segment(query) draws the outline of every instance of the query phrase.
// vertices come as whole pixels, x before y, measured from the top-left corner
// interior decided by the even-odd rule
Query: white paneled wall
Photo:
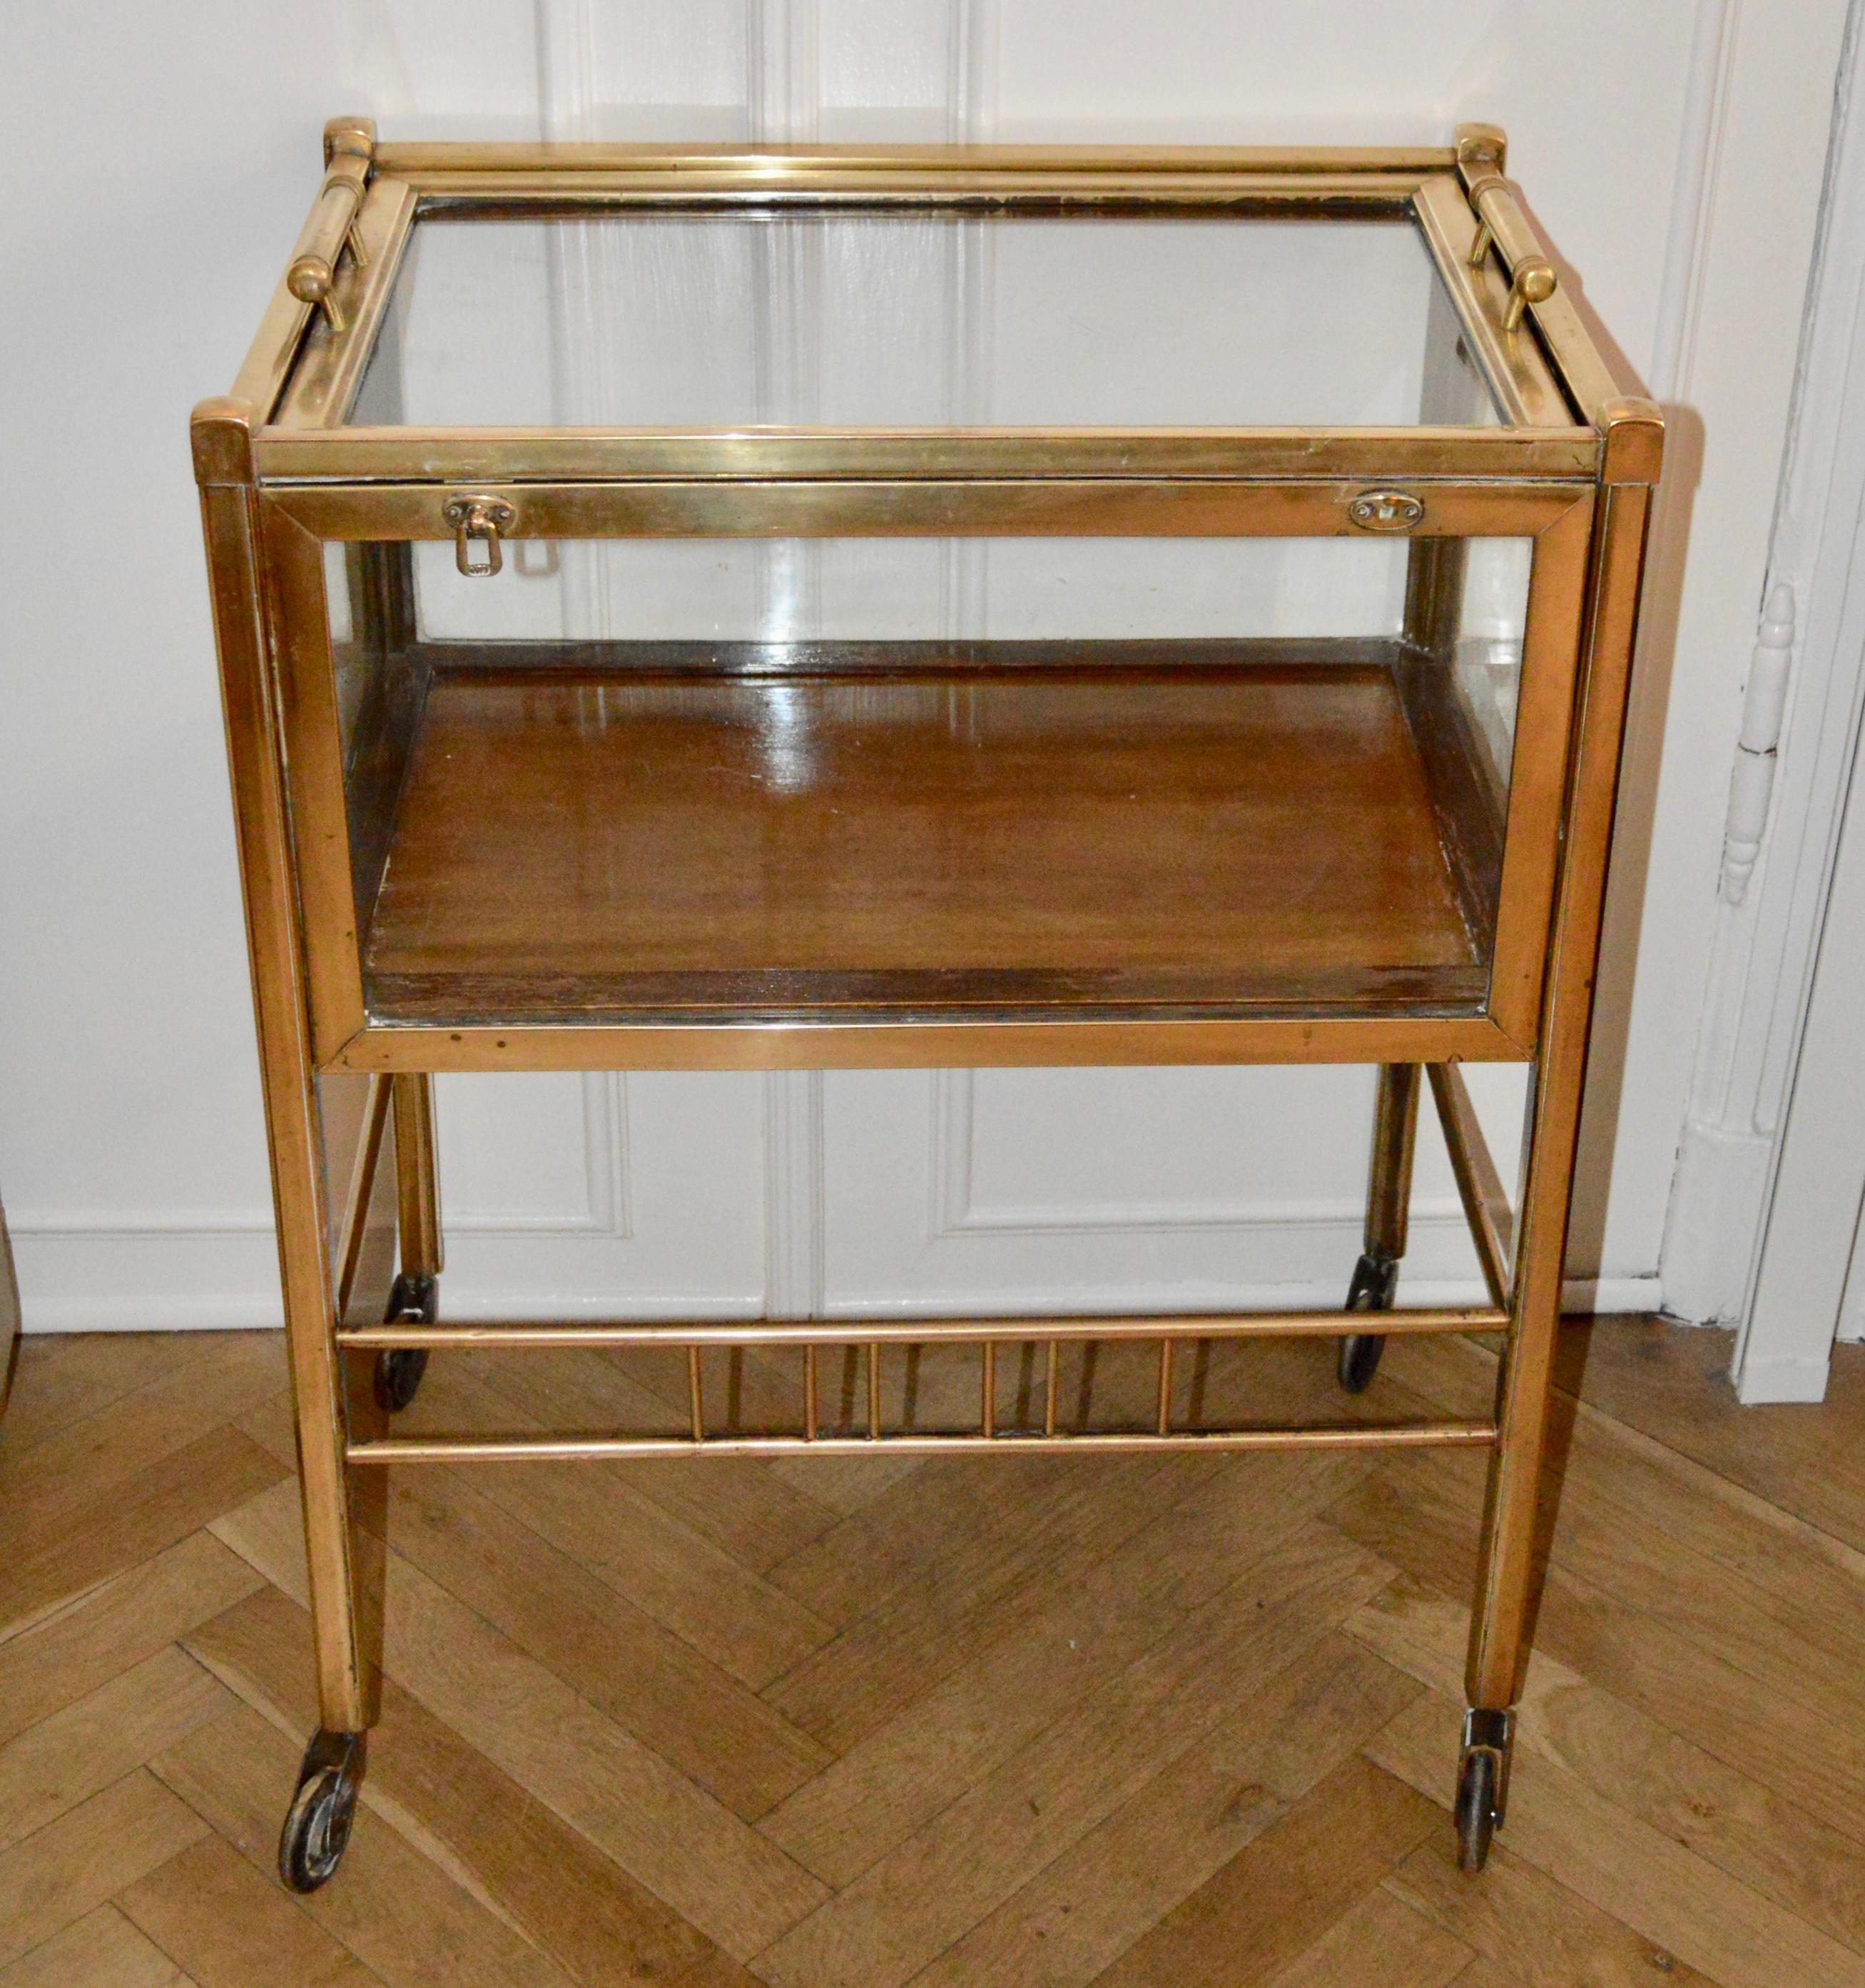
[[[184,426],[189,404],[227,383],[313,187],[322,118],[359,110],[399,137],[1432,140],[1471,116],[1504,122],[1530,198],[1633,363],[1701,421],[1693,566],[1680,617],[1674,573],[1642,693],[1581,1250],[1609,1300],[1649,1302],[1705,958],[1723,784],[1764,541],[1812,224],[1843,0],[1345,0],[1325,8],[1247,0],[306,0],[287,10],[211,0],[179,10],[103,2],[36,14],[11,70],[17,170],[8,214],[8,473],[31,495],[0,532],[7,600],[0,780],[0,1165],[31,1327],[249,1322],[277,1309],[238,903]],[[1370,1087],[1365,1072],[484,1079],[448,1083],[442,1105],[450,1308],[807,1309],[1002,1303],[1210,1303],[1268,1293],[1337,1301],[1355,1252]],[[1436,1149],[1423,1160],[1411,1293],[1474,1288]],[[942,313],[926,347],[955,407],[992,390],[988,354],[963,348]],[[824,357],[777,322],[758,340],[772,393],[820,390]],[[560,301],[558,391],[622,393],[562,331],[576,314]],[[953,626],[985,611],[980,563],[955,554],[940,583]],[[943,295],[991,279],[962,236]],[[607,611],[600,575],[565,573],[591,626]],[[1506,1151],[1511,1080],[1483,1090]],[[796,586],[772,551],[760,585]]]

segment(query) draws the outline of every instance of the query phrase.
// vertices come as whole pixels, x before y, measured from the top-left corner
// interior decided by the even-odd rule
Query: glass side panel
[[[1410,219],[1300,221],[1224,216],[993,215],[614,215],[584,219],[448,218],[443,212],[418,218],[350,419],[358,424],[436,426],[1385,426],[1497,424],[1500,414],[1462,347],[1457,320],[1421,235]]]
[[[330,547],[326,564],[366,1002],[377,1016],[419,1021],[875,1011],[1393,1006],[1472,1013],[1484,1004],[1496,918],[1531,556],[1526,540],[1036,539],[516,543],[498,576],[464,582],[407,544]]]

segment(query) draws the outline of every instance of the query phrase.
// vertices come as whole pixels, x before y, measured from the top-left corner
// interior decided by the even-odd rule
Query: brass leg
[[[1392,1308],[1400,1261],[1406,1249],[1421,1068],[1412,1064],[1388,1064],[1381,1067],[1373,1144],[1363,1253],[1356,1267],[1346,1303],[1351,1310],[1381,1311]],[[1339,1374],[1341,1384],[1350,1392],[1361,1392],[1371,1382],[1383,1351],[1384,1335],[1370,1333],[1345,1335],[1339,1344]]]
[[[357,1589],[353,1556],[342,1361],[334,1337],[337,1320],[331,1231],[290,853],[285,843],[283,767],[267,676],[267,651],[256,605],[264,597],[256,570],[255,501],[249,486],[212,483],[201,492],[235,802],[235,822],[248,926],[301,1480],[321,1727],[330,1734],[357,1735],[373,1722],[372,1678],[359,1655]]]
[[[438,1303],[438,1278],[443,1265],[432,1076],[423,1073],[398,1073],[393,1077],[400,1266],[385,1315],[389,1321],[436,1322]],[[385,1412],[397,1412],[412,1402],[427,1368],[429,1354],[425,1347],[387,1350],[378,1354],[374,1372],[375,1399]]]
[[[1532,1124],[1511,1306],[1513,1314],[1498,1379],[1497,1437],[1488,1473],[1479,1577],[1466,1671],[1471,1713],[1460,1779],[1460,1823],[1467,1868],[1478,1868],[1488,1838],[1480,1827],[1485,1776],[1490,1781],[1488,1827],[1502,1821],[1514,1706],[1521,1688],[1534,1594],[1540,1494],[1565,1248],[1621,735],[1625,681],[1630,660],[1649,491],[1627,485],[1607,488],[1596,546],[1596,604],[1579,705],[1570,823],[1559,885],[1531,1103]],[[1467,1833],[1461,1799],[1467,1783],[1473,1785]]]
[[[202,499],[253,985],[300,1475],[320,1718],[280,1841],[280,1868],[288,1882],[306,1889],[327,1879],[342,1855],[364,1756],[363,1735],[375,1716],[374,1672],[361,1658],[348,1469],[344,1364],[334,1338],[337,1319],[331,1231],[291,852],[285,838],[283,766],[260,607],[256,499],[249,481],[203,479]],[[196,430],[197,444],[212,461],[222,452],[249,465],[250,409],[229,402]]]
[[[438,1276],[444,1266],[439,1205],[432,1076],[424,1073],[396,1073],[393,1081],[401,1270],[411,1275]]]

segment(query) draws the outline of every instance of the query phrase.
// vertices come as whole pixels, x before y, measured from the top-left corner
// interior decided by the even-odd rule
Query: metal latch
[[[501,571],[503,565],[501,534],[509,530],[516,516],[511,503],[496,496],[482,495],[455,497],[446,501],[442,516],[455,532],[457,570],[465,576],[473,577],[492,576]],[[484,562],[475,563],[471,548],[476,540],[484,544],[486,552]]]
[[[1389,532],[1410,531],[1423,522],[1426,509],[1421,500],[1406,491],[1387,489],[1365,492],[1352,500],[1347,509],[1351,522],[1365,530]]]

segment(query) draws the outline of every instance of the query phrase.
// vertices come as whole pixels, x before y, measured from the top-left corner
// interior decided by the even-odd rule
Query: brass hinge
[[[1735,907],[1744,903],[1768,822],[1789,686],[1796,631],[1796,602],[1793,588],[1785,582],[1775,582],[1769,587],[1754,645],[1727,807],[1720,893],[1724,901]]]

